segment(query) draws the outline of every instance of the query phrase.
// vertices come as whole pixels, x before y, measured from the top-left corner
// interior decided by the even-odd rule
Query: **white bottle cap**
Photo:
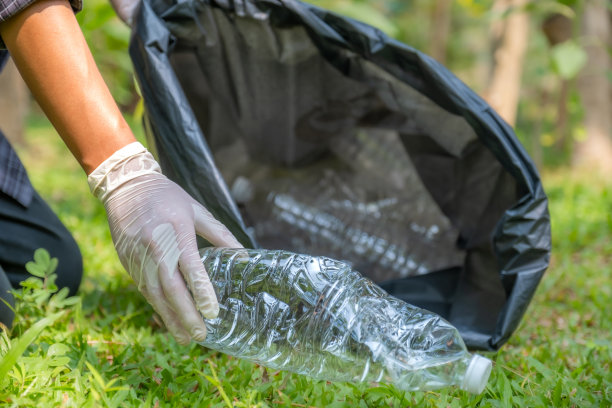
[[[460,388],[474,394],[480,394],[485,388],[492,369],[492,361],[479,355],[473,355],[469,362],[462,384]]]

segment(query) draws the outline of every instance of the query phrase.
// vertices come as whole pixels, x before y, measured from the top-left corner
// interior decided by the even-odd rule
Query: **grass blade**
[[[209,360],[208,359],[208,363],[210,367],[213,377],[208,376],[204,375],[205,378],[215,386],[218,390],[222,398],[229,408],[233,408],[233,405],[230,400],[222,386],[221,383],[218,378],[215,370],[211,361]]]
[[[46,327],[52,325],[63,312],[60,312],[44,318],[35,323],[27,330],[23,334],[16,343],[12,346],[8,352],[0,362],[0,379],[6,378],[6,375],[16,362],[20,356],[24,353],[27,348],[38,336]]]

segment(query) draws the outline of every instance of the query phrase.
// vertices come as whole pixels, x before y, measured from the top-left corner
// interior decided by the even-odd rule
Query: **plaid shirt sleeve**
[[[34,191],[29,179],[26,171],[14,150],[4,135],[0,131],[0,191],[7,196],[12,198],[23,206],[27,208],[32,200]]]
[[[5,21],[9,19],[27,7],[32,4],[38,0],[0,0],[0,22]],[[70,4],[75,13],[82,9],[82,0],[70,0]],[[0,49],[4,49],[6,48],[4,43],[0,36]]]

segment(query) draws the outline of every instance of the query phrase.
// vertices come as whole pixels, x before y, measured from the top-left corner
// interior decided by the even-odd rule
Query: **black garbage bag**
[[[145,103],[145,125],[150,145],[165,173],[203,204],[248,247],[277,248],[346,260],[394,296],[442,315],[459,329],[467,345],[473,349],[497,349],[506,341],[518,325],[547,266],[550,252],[550,227],[547,200],[535,168],[509,127],[485,102],[435,60],[365,24],[295,0],[144,0],[135,18],[130,52]]]

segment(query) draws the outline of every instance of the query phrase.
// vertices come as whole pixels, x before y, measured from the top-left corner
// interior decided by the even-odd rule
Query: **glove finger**
[[[164,264],[160,264],[159,277],[164,296],[169,305],[178,317],[178,320],[182,327],[189,332],[193,340],[198,341],[204,341],[207,331],[202,317],[196,308],[194,302],[178,269],[178,265],[171,272]]]
[[[184,329],[188,331],[193,339],[197,341],[203,341],[206,336],[206,327],[202,317],[197,310],[178,267],[179,259],[185,244],[179,238],[189,236],[184,233],[177,237],[177,229],[184,229],[185,225],[175,225],[168,223],[157,225],[152,233],[150,246],[152,258],[157,265],[147,272],[157,276],[163,292],[163,297],[178,317],[180,323]],[[195,240],[195,233],[193,229],[189,229]]]
[[[179,258],[179,267],[191,291],[196,307],[205,318],[212,319],[217,318],[219,311],[219,307],[214,289],[211,280],[202,263],[198,253],[197,244],[195,234],[184,237],[183,244],[183,251]]]
[[[193,203],[195,226],[197,234],[208,240],[212,245],[220,247],[239,248],[243,247],[228,229],[224,225],[214,218],[212,214],[197,202]]]
[[[141,291],[142,294],[155,311],[161,318],[167,329],[179,344],[186,345],[190,342],[191,338],[188,332],[179,324],[179,320],[176,314],[164,300],[164,294],[158,284],[156,288],[143,287]]]

